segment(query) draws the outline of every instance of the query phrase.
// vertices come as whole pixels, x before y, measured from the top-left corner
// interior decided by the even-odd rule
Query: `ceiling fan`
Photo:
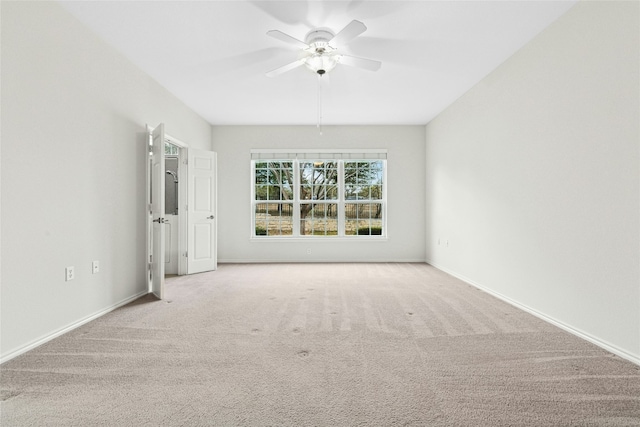
[[[383,64],[379,61],[342,54],[339,49],[364,32],[367,28],[362,22],[354,20],[336,34],[328,28],[315,28],[308,32],[304,42],[278,30],[269,30],[266,35],[296,46],[300,49],[299,58],[295,61],[266,73],[267,77],[274,77],[301,66],[305,65],[320,76],[330,71],[338,64],[343,64],[361,68],[372,71],[377,71]]]

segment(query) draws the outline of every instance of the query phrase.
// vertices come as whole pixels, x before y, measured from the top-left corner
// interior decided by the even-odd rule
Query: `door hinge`
[[[151,254],[149,257],[149,264],[151,265],[153,262],[153,257]]]
[[[188,252],[185,252],[184,255],[184,257],[188,258]]]

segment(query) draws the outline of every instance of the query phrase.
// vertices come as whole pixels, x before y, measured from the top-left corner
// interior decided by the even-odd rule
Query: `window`
[[[168,141],[165,141],[165,155],[178,155],[179,153],[179,147],[175,145]]]
[[[281,236],[292,235],[293,231],[293,161],[288,161],[255,162],[254,173],[254,206],[255,236]]]
[[[382,161],[345,162],[345,222],[345,235],[381,235],[383,230],[382,224],[383,192],[383,178],[384,169]]]
[[[295,184],[299,187],[300,201],[299,206],[300,218],[300,235],[310,235],[333,236],[338,235],[338,162],[306,161],[299,164],[299,182]]]
[[[252,152],[252,235],[257,238],[265,237],[327,237],[386,236],[385,218],[386,196],[386,152],[372,150],[364,153],[338,152],[306,153]]]

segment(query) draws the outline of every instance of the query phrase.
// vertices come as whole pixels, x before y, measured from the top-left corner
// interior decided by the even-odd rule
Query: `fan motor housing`
[[[329,42],[335,35],[330,29],[326,28],[319,28],[312,30],[306,35],[305,39],[305,43],[306,43],[315,50],[320,49],[325,49],[329,46]]]

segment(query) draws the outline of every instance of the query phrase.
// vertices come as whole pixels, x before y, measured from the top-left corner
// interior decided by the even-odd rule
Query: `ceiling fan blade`
[[[363,57],[376,57],[382,50],[384,53],[385,64],[392,63],[415,67],[419,67],[426,64],[430,64],[433,60],[431,48],[433,43],[431,40],[405,39],[393,39],[367,36],[363,35],[354,40],[349,46],[351,52],[356,52]]]
[[[267,73],[266,74],[267,77],[275,77],[286,72],[298,67],[302,65],[306,62],[306,57],[293,62],[273,70]]]
[[[208,79],[212,76],[218,76],[230,73],[237,73],[243,70],[251,69],[253,66],[261,67],[261,63],[271,60],[275,55],[290,53],[289,49],[285,47],[271,47],[219,58],[212,61],[200,64],[194,67],[193,72],[189,74],[192,78],[203,79]]]
[[[379,61],[368,59],[355,57],[347,55],[339,55],[339,63],[364,69],[371,71],[376,71],[380,69],[382,63]]]
[[[338,48],[341,46],[346,44],[353,39],[364,32],[367,28],[361,21],[353,20],[330,40],[329,43],[332,46]]]
[[[283,42],[295,45],[302,49],[306,49],[310,47],[307,44],[293,37],[278,30],[269,30],[266,34]]]

